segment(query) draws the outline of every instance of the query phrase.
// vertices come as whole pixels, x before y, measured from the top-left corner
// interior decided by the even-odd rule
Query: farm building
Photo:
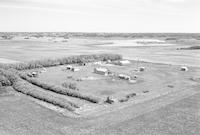
[[[32,77],[37,77],[38,75],[38,73],[36,72],[31,72],[33,73],[28,73],[27,76]]]
[[[94,68],[94,73],[100,74],[103,75],[108,75],[108,69],[99,67],[100,68]]]
[[[145,69],[145,67],[139,67],[139,71],[144,71]]]
[[[110,63],[109,64],[113,62],[111,60],[107,60],[106,63]]]
[[[122,65],[126,65],[130,64],[130,61],[128,60],[123,60],[119,61],[119,64]]]
[[[74,72],[76,72],[80,70],[80,69],[76,67],[72,67],[71,71],[72,70]]]
[[[66,68],[67,70],[71,70],[73,67],[71,65],[67,65]]]
[[[181,69],[179,70],[184,71],[188,71],[188,68],[186,67],[181,67]]]
[[[131,84],[138,82],[135,80],[129,80],[129,83],[133,83]]]
[[[47,72],[47,69],[46,68],[42,68],[41,72]]]
[[[86,66],[88,64],[84,62],[83,62],[78,64],[81,66]]]
[[[121,79],[127,80],[131,80],[131,77],[127,75],[123,74],[119,74],[118,77]]]
[[[98,62],[93,62],[94,65],[101,65],[103,63],[100,61],[96,61]]]

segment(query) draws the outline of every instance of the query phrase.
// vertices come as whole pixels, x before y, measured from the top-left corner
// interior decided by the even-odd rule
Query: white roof
[[[120,77],[128,77],[129,79],[130,76],[123,74],[119,74]]]
[[[99,71],[106,72],[108,71],[108,69],[100,67],[96,68],[95,69]]]
[[[72,65],[68,65],[65,67],[70,67],[71,69]]]
[[[128,60],[121,60],[120,63],[125,64],[129,64],[131,62]]]

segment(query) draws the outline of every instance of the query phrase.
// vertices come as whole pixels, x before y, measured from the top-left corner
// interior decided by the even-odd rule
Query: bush
[[[131,98],[132,98],[136,96],[136,93],[132,93],[127,95],[126,96],[119,100],[119,102],[126,102]]]
[[[66,82],[62,83],[62,86],[66,88],[68,88],[74,90],[79,90],[77,87],[76,83],[73,83]]]
[[[11,83],[5,76],[1,75],[0,76],[0,86],[11,86]]]
[[[130,99],[126,98],[123,98],[118,101],[120,102],[126,102]]]
[[[35,98],[52,104],[60,107],[65,108],[71,111],[74,111],[74,108],[78,108],[78,105],[67,100],[59,98],[49,94],[46,92],[37,87],[34,87],[32,84],[25,81],[18,76],[19,73],[16,70],[12,69],[7,70],[3,69],[0,69],[0,75],[4,75],[11,83],[14,89],[17,91],[30,96]]]
[[[39,89],[41,88],[35,87],[31,84],[21,79],[18,79],[20,80],[14,82],[13,84],[13,88],[17,91],[30,96],[35,98],[52,104],[58,106],[62,108],[68,109],[70,111],[74,111],[76,107],[77,109],[78,107],[79,106],[75,104],[71,102],[70,102],[67,100],[56,97],[42,90]]]
[[[132,93],[127,95],[126,94],[126,98],[129,98],[137,96],[136,95],[136,93]]]
[[[77,91],[76,91],[61,87],[46,83],[44,83],[34,78],[31,78],[27,76],[24,74],[20,74],[20,77],[25,80],[44,89],[55,92],[61,94],[73,97],[78,98],[94,103],[99,103],[101,100],[99,98],[88,95],[86,95]]]
[[[84,63],[98,61],[105,61],[109,60],[113,61],[117,60],[122,59],[122,56],[117,54],[100,54],[96,55],[96,54],[94,55],[85,55],[73,56],[61,58],[55,59],[49,59],[39,60],[31,61],[27,63],[23,63],[9,64],[0,64],[0,68],[9,69],[9,68],[13,68],[19,70],[33,69],[35,68],[48,67],[60,65],[69,64]]]
[[[183,50],[196,50],[200,49],[200,46],[190,46],[192,47],[182,48],[179,49]]]
[[[3,69],[0,68],[0,75],[1,75],[5,77],[10,81],[11,85],[14,83],[12,82],[15,82],[18,78],[19,80],[18,74],[17,76],[18,72],[16,70],[12,69],[7,70]]]

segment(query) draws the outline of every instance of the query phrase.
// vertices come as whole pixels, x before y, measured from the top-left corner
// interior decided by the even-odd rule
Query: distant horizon
[[[200,32],[193,32],[195,33],[191,32],[66,32],[62,31],[64,32],[60,31],[4,31],[0,32],[1,33],[92,33],[90,34],[100,33],[105,34],[103,33],[108,34],[200,34]]]
[[[53,32],[51,31],[60,32],[64,32],[68,31],[73,32],[102,33],[102,32],[111,33],[181,33],[200,33],[200,1],[198,0],[123,0],[125,1],[117,0],[75,0],[71,1],[61,0],[0,0],[0,12],[1,20],[0,31],[9,32]]]

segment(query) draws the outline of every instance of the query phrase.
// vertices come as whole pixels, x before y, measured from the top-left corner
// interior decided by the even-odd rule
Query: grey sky
[[[200,12],[200,4],[199,0],[0,0],[0,19],[1,23],[0,27],[0,31],[51,31],[92,32],[200,32],[200,18],[199,20]]]

